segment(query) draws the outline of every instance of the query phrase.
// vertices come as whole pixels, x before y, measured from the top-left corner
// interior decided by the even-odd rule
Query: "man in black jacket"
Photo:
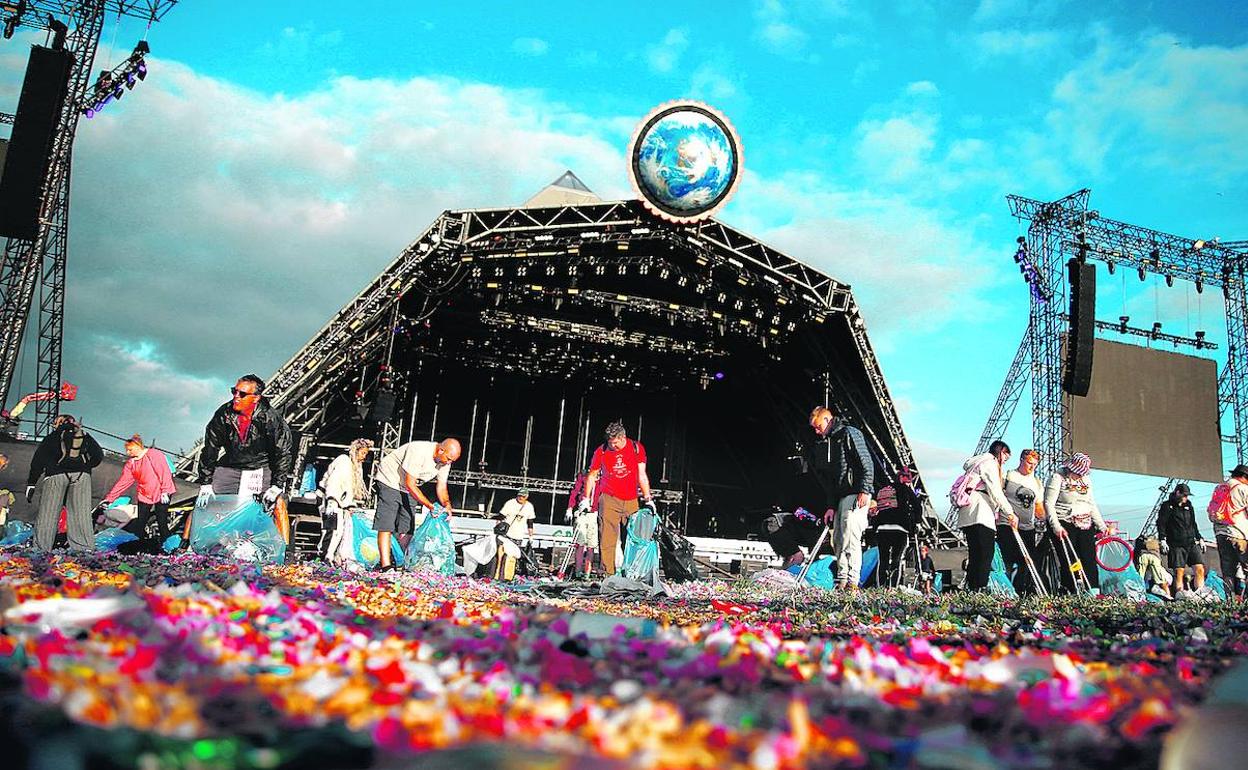
[[[838,589],[858,587],[862,556],[862,536],[866,528],[873,489],[874,465],[861,431],[848,425],[825,405],[812,410],[809,423],[817,438],[810,446],[808,456],[810,469],[826,493],[824,521],[833,527],[833,549],[837,559],[836,585]]]
[[[1193,591],[1198,592],[1204,587],[1205,569],[1203,562],[1203,550],[1198,544],[1200,536],[1193,507],[1189,500],[1190,489],[1186,483],[1180,483],[1158,510],[1158,530],[1169,546],[1169,566],[1174,572],[1173,586],[1176,598],[1195,598],[1190,594],[1185,594],[1184,574],[1187,567],[1193,567],[1195,576]]]
[[[102,450],[94,438],[84,432],[71,415],[59,415],[54,422],[53,431],[41,441],[32,458],[26,489],[26,500],[31,503],[37,484],[40,497],[34,535],[35,547],[42,551],[51,550],[55,541],[62,507],[66,509],[69,546],[72,551],[94,551],[94,535],[91,517],[91,471],[102,462]]]
[[[205,505],[217,494],[253,494],[261,498],[265,505],[273,507],[275,522],[282,537],[289,543],[289,523],[285,508],[284,493],[292,472],[294,463],[293,440],[289,426],[263,395],[264,383],[255,373],[240,377],[232,391],[233,399],[218,408],[207,425],[199,460],[200,491],[196,502],[197,508]],[[190,521],[189,516],[184,538],[189,537]]]

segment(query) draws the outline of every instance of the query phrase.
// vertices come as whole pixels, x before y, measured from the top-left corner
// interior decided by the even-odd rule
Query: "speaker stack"
[[[1094,265],[1072,257],[1067,263],[1070,287],[1069,331],[1067,337],[1062,387],[1068,394],[1085,398],[1089,391],[1092,374],[1095,326],[1096,269]]]
[[[64,107],[73,57],[68,51],[35,46],[31,52],[0,180],[0,236],[31,240],[37,236],[44,183],[51,162],[54,136]]]

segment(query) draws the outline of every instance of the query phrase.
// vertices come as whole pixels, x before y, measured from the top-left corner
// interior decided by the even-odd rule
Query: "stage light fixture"
[[[1197,239],[1193,244],[1193,249],[1197,251],[1201,250],[1205,247],[1206,243],[1203,239]]]
[[[1119,332],[1123,334],[1127,332],[1128,323],[1130,319],[1130,317],[1126,315],[1119,316]]]
[[[715,373],[714,377],[716,381],[722,380],[725,378],[725,374],[721,371]]]
[[[1137,273],[1140,281],[1144,281],[1146,277],[1146,269],[1142,266],[1138,268]]]
[[[1151,335],[1154,341],[1161,332],[1162,327],[1162,323],[1156,320],[1152,325],[1152,331]]]
[[[1196,290],[1198,294],[1203,294],[1204,284],[1202,278],[1198,277],[1195,282]]]
[[[1194,334],[1195,334],[1196,342],[1195,347],[1199,350],[1204,347],[1205,343],[1206,332],[1203,330],[1196,330]]]
[[[1165,276],[1165,280],[1167,287],[1173,287],[1174,283],[1174,279],[1173,275],[1167,274]]]
[[[1109,260],[1107,263],[1108,274],[1113,275],[1116,269],[1116,264],[1113,260]]]

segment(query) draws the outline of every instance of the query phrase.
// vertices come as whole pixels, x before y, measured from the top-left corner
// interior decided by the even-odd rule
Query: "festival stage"
[[[669,768],[926,767],[1156,767],[1168,734],[1202,702],[1244,693],[1225,672],[1248,651],[1248,623],[1241,604],[1157,605],[1102,598],[1013,601],[990,596],[948,595],[938,600],[870,590],[847,598],[812,588],[797,595],[752,583],[697,582],[670,587],[671,597],[642,600],[600,597],[553,582],[493,583],[406,573],[354,575],[318,564],[258,567],[185,554],[173,557],[45,557],[11,549],[0,554],[5,627],[0,646],[4,685],[3,738],[13,767],[660,767]]]

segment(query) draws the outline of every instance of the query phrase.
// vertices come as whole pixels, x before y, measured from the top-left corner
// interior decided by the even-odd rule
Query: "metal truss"
[[[466,486],[473,485],[488,489],[514,491],[527,489],[533,492],[554,494],[570,494],[575,482],[526,476],[454,469],[450,472],[448,483]],[[667,490],[652,486],[651,490],[654,500],[677,505],[684,501],[684,493],[678,490]]]
[[[1230,412],[1231,433],[1222,433],[1222,440],[1233,445],[1241,462],[1248,452],[1248,352],[1245,334],[1245,320],[1248,310],[1244,271],[1248,252],[1240,242],[1228,244],[1195,240],[1103,217],[1096,211],[1088,209],[1089,190],[1083,189],[1051,203],[1011,195],[1007,197],[1012,215],[1029,223],[1026,241],[1036,269],[1039,292],[1032,292],[1028,331],[1018,350],[976,450],[984,451],[988,442],[1004,433],[1028,378],[1032,383],[1033,443],[1044,455],[1038,472],[1048,476],[1070,448],[1068,412],[1071,398],[1062,391],[1062,338],[1068,324],[1065,261],[1071,257],[1101,261],[1113,267],[1191,281],[1199,287],[1220,286],[1226,299],[1228,358],[1219,379],[1219,415],[1223,421]],[[1214,344],[1141,330],[1141,336],[1214,349]],[[1177,479],[1168,479],[1143,531],[1154,529],[1157,511]],[[1136,332],[1120,323],[1097,322],[1098,329],[1129,333]]]
[[[467,280],[482,291],[501,290],[529,281],[527,288],[552,302],[576,302],[612,310],[722,325],[722,332],[752,335],[762,343],[793,330],[793,318],[780,313],[800,313],[821,323],[841,316],[848,322],[872,392],[883,414],[887,436],[873,436],[882,455],[913,466],[914,458],[848,287],[734,229],[712,220],[689,226],[672,225],[654,218],[635,200],[543,208],[510,208],[445,212],[332,318],[271,377],[267,392],[297,430],[318,433],[337,394],[334,386],[358,366],[373,359],[395,334],[388,317],[404,296],[424,303],[425,312],[431,313]],[[554,258],[564,267],[589,264],[600,276],[605,268],[668,271],[681,287],[695,280],[729,282],[743,303],[736,315],[690,305],[591,290],[553,289],[538,283],[557,272]],[[646,241],[694,256],[696,274],[669,264],[647,267],[654,258],[634,257]],[[747,299],[751,292],[772,296],[775,307],[767,309]],[[595,256],[613,244],[610,261]],[[572,325],[562,321],[559,330],[573,335]],[[508,287],[503,287],[502,274],[509,273]],[[501,322],[505,316],[501,310],[492,317]],[[690,294],[705,287],[689,285]],[[490,271],[501,278],[491,283]],[[628,344],[627,334],[617,342]]]
[[[137,3],[124,0],[90,0],[70,1],[30,0],[17,20],[19,27],[52,30],[52,17],[69,27],[64,48],[74,56],[64,106],[54,134],[49,167],[43,183],[39,230],[33,240],[7,238],[0,270],[0,405],[8,401],[37,287],[39,291],[39,313],[37,347],[37,390],[58,392],[61,384],[66,270],[68,255],[70,181],[73,143],[80,115],[76,106],[82,102],[87,91],[105,18],[127,16],[157,22],[176,4],[176,0],[145,0]],[[36,401],[34,436],[45,436],[59,411],[59,400]]]

